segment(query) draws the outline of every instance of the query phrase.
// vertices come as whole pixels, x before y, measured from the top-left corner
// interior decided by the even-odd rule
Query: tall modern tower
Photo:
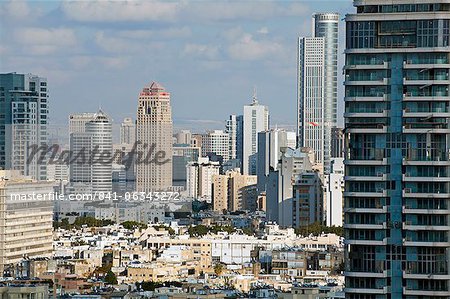
[[[298,107],[297,126],[298,146],[303,147],[312,147],[316,154],[316,162],[322,164],[325,173],[330,173],[331,141],[331,129],[337,125],[337,65],[338,43],[338,31],[339,15],[335,13],[325,13],[321,14],[314,14],[313,37],[303,37],[299,38],[298,49],[298,86],[297,97]]]
[[[354,2],[358,13],[346,16],[345,113],[345,129],[347,148],[345,164],[345,190],[344,195],[346,247],[346,278],[345,289],[347,298],[450,298],[449,234],[450,200],[450,105],[450,45],[450,0],[404,0],[400,1],[360,0]]]
[[[258,132],[267,131],[269,127],[269,112],[267,106],[260,105],[257,99],[255,91],[253,97],[252,104],[244,106],[243,123],[243,136],[242,151],[243,155],[242,160],[242,173],[246,175],[256,175],[257,171],[257,166]]]
[[[132,118],[125,118],[122,123],[120,129],[120,143],[123,144],[127,144],[134,145],[136,138],[136,133],[135,135],[136,128],[135,124]]]
[[[136,168],[136,185],[137,191],[143,192],[160,191],[169,190],[172,186],[172,166],[173,128],[170,101],[170,93],[165,90],[160,84],[153,82],[150,86],[144,87],[139,96],[137,115],[136,138],[139,143],[136,150],[147,153],[151,147],[154,147],[154,154],[158,152],[162,152],[166,155],[156,163],[151,161],[144,163],[137,163]],[[158,163],[162,160],[169,160],[163,163]]]
[[[6,169],[19,170],[22,175],[29,176],[37,180],[46,180],[46,164],[44,160],[41,164],[37,158],[27,161],[31,154],[33,145],[43,145],[47,143],[48,109],[48,88],[46,79],[32,74],[26,74],[8,73],[6,74],[0,74],[0,169]]]
[[[86,158],[80,158],[70,164],[70,180],[72,192],[112,192],[112,122],[109,116],[100,110],[96,113],[86,113],[69,116],[69,122],[72,132],[70,134],[70,150],[75,155],[84,154]],[[87,160],[94,150],[98,153],[91,162]],[[84,122],[84,128],[81,127]],[[102,159],[100,162],[100,155]]]
[[[229,158],[232,159],[236,159],[237,157],[237,127],[238,125],[237,116],[233,114],[231,115],[230,115],[228,120],[226,120],[226,133],[228,134],[229,138]]]

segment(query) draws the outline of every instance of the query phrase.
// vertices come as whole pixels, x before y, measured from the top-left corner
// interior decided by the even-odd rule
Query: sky
[[[196,132],[201,132],[206,129],[223,129],[225,120],[231,114],[242,114],[243,105],[250,103],[255,86],[259,102],[269,107],[271,126],[294,128],[296,121],[296,86],[297,42],[298,36],[311,36],[311,17],[314,12],[339,12],[341,16],[354,11],[351,0],[319,1],[186,1],[152,1],[0,1],[0,72],[32,73],[47,78],[50,96],[50,121],[53,126],[66,126],[69,113],[84,112],[95,112],[101,107],[118,124],[126,117],[135,117],[139,91],[153,81],[160,82],[171,94],[172,109],[175,129],[190,129]],[[342,66],[344,22],[341,22],[340,62]],[[339,106],[342,113],[342,76],[338,85],[340,93]]]

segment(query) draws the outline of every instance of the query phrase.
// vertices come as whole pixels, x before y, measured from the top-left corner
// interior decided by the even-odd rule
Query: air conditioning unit
[[[411,191],[411,188],[405,188],[404,191],[406,193],[411,193],[412,189]]]

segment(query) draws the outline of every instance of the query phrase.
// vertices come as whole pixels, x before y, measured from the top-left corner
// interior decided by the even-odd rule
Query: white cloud
[[[108,36],[102,31],[96,33],[95,37],[95,41],[98,46],[104,50],[108,52],[115,53],[141,53],[150,49],[152,50],[161,49],[165,46],[163,42],[155,41],[154,42],[142,41],[135,39],[130,39],[119,37],[114,37]]]
[[[242,36],[228,46],[228,53],[231,58],[239,60],[257,60],[265,58],[275,55],[277,56],[281,54],[283,50],[283,48],[281,44],[277,42],[269,40],[255,40],[252,35],[247,33],[242,35]]]
[[[25,1],[11,1],[5,2],[1,10],[2,12],[0,15],[11,16],[9,17],[17,18],[19,19],[28,17],[30,14],[30,9],[28,5]]]
[[[65,50],[77,46],[77,39],[73,30],[66,28],[49,28],[49,29],[34,27],[28,27],[24,28],[21,28],[14,31],[14,37],[15,41],[22,45],[27,45],[27,53],[30,53],[34,55],[45,55],[57,52],[58,50],[65,49]]]
[[[66,1],[60,6],[65,15],[71,19],[84,22],[124,22],[133,21],[137,22],[146,21],[178,21],[181,19],[188,19],[195,22],[210,21],[227,21],[240,19],[245,20],[263,20],[267,18],[290,16],[305,16],[311,14],[307,6],[300,3],[287,4],[274,1],[197,1],[188,2],[184,0],[172,1],[153,0],[147,1],[116,1],[107,0],[103,1]]]
[[[201,44],[197,44],[189,43],[191,44],[186,44],[183,51],[183,54],[197,56],[201,58],[213,59],[217,58],[217,57],[219,53],[219,47],[217,46]]]
[[[264,35],[269,33],[269,31],[267,27],[261,27],[257,32],[257,33],[261,34],[265,34]]]
[[[188,27],[183,27],[179,28],[172,28],[157,30],[121,30],[117,32],[118,36],[122,37],[138,39],[143,39],[154,38],[158,39],[163,38],[186,38],[191,36],[192,32]]]
[[[71,19],[78,21],[98,22],[133,21],[156,21],[173,20],[182,5],[181,3],[171,2],[165,2],[152,0],[143,2],[139,1],[64,1],[61,7],[63,12]]]
[[[101,65],[108,69],[122,69],[127,66],[128,62],[128,58],[126,57],[120,56],[122,57],[99,57],[98,60]]]
[[[292,5],[286,5],[282,3],[274,1],[219,1],[206,2],[202,1],[194,1],[186,8],[188,9],[187,14],[199,20],[219,21],[223,21],[239,19],[252,20],[263,20],[267,18],[290,16],[302,16],[308,13],[306,6],[300,4]]]
[[[0,45],[0,55],[4,55],[8,53],[9,51],[9,49],[5,46]]]
[[[51,28],[49,29],[33,27],[29,27],[25,28],[22,28],[15,31],[15,40],[22,44],[35,45],[41,45],[64,46],[71,46],[76,45],[77,41],[74,31],[70,29],[64,28]]]

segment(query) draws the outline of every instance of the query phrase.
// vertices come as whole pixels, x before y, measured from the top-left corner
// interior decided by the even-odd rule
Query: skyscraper
[[[72,192],[85,192],[90,190],[92,192],[112,192],[112,122],[109,116],[100,110],[96,114],[86,113],[78,115],[73,115],[69,116],[69,124],[77,124],[71,128],[76,131],[70,134],[70,150],[76,156],[80,154],[84,155],[70,165],[70,180]],[[94,150],[99,154],[93,157]],[[84,121],[84,131],[81,125]],[[88,161],[91,157],[93,161]],[[100,162],[100,156],[102,157]]]
[[[132,118],[125,118],[121,125],[120,130],[120,143],[123,144],[127,144],[134,145],[134,144],[136,140],[136,127],[134,122]]]
[[[310,147],[314,149],[317,163],[321,164],[325,173],[329,173],[330,169],[331,145],[331,128],[336,126],[337,122],[337,63],[338,41],[338,29],[339,15],[334,13],[314,14],[313,37],[303,37],[299,38],[298,47],[298,87],[297,96],[298,108],[297,125],[298,147]]]
[[[39,162],[37,157],[27,162],[33,151],[33,145],[41,146],[47,143],[48,109],[48,90],[46,78],[30,74],[6,73],[8,74],[0,74],[0,169],[8,169],[19,170],[23,175],[30,176],[34,179],[39,180],[46,180],[46,165],[45,161]]]
[[[237,125],[238,127],[237,120],[237,116],[233,114],[232,114],[226,122],[226,130],[225,130],[229,137],[229,159],[236,159],[237,157]]]
[[[136,150],[146,153],[154,146],[154,154],[160,152],[164,157],[159,161],[148,161],[144,163],[137,163],[136,168],[136,185],[137,191],[145,192],[156,191],[163,191],[172,188],[172,164],[173,128],[170,101],[170,93],[165,90],[160,84],[154,82],[149,86],[144,87],[139,96],[137,115],[136,138],[139,143]]]
[[[79,113],[75,114],[69,115],[69,134],[74,133],[84,133],[86,129],[86,123],[93,120],[95,117],[95,113]]]
[[[230,141],[229,134],[221,130],[212,130],[203,135],[202,140],[202,146],[201,148],[202,152],[202,156],[206,156],[212,153],[222,157],[224,162],[225,161],[229,160],[229,153]]]
[[[252,103],[244,106],[243,121],[243,132],[242,155],[242,173],[247,175],[256,175],[257,154],[258,142],[258,132],[265,131],[269,129],[269,112],[267,106],[261,105],[257,102],[256,91],[253,96]]]
[[[449,214],[450,183],[449,170],[450,126],[449,122],[450,24],[450,3],[444,0],[426,1],[383,1],[353,1],[358,13],[346,16],[345,114],[345,128],[347,148],[345,164],[345,190],[344,194],[346,249],[346,298],[353,298],[381,298],[448,298],[450,294],[449,257]]]

